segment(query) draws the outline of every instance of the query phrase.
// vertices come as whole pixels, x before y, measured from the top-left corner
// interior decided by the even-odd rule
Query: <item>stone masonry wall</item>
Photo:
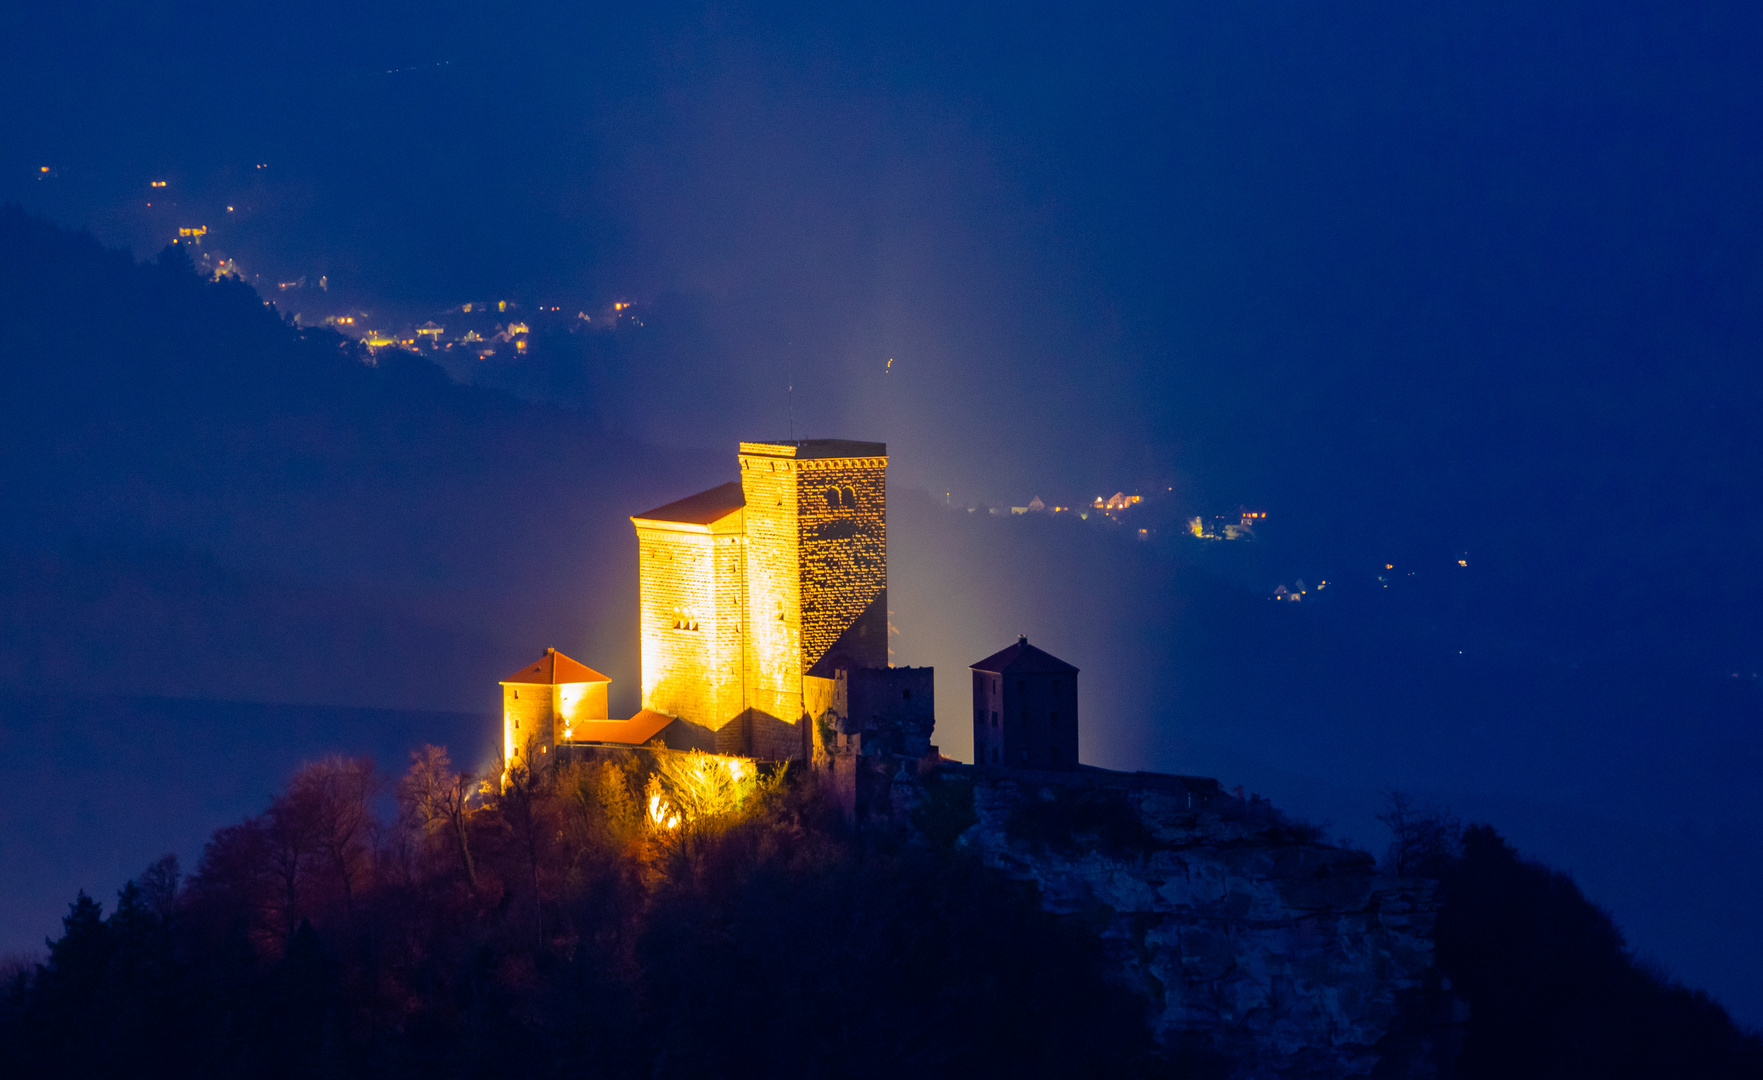
[[[798,532],[797,462],[793,460],[794,447],[744,443],[739,456],[744,497],[747,545],[746,575],[748,599],[747,701],[752,710],[792,723],[802,714],[801,661],[800,576]]]
[[[737,721],[746,707],[746,628],[748,617],[746,606],[746,551],[744,531],[744,512],[738,512],[713,525],[713,564],[714,624],[705,631],[710,637],[711,669],[709,673],[716,704],[709,721],[687,718],[719,732]]]
[[[885,458],[838,458],[800,461],[798,531],[800,544],[802,672],[812,668],[885,590],[887,578]],[[880,640],[846,641],[845,648],[862,654],[848,657],[855,667],[886,668],[888,661],[885,628]]]
[[[708,533],[639,526],[639,630],[642,652],[642,706],[712,727],[718,725],[714,682],[706,676],[711,667],[711,647],[715,634],[712,536]]]
[[[917,759],[929,754],[934,726],[934,668],[926,667],[854,668],[848,673],[846,714],[841,720],[840,733],[862,735],[861,746],[864,753],[884,753]]]
[[[805,715],[804,680],[813,664],[878,603],[885,607],[886,571],[885,457],[797,458],[794,445],[743,443],[739,457],[745,503],[747,649],[744,673],[751,753],[761,757],[802,756],[812,744],[811,734],[798,726]],[[886,667],[885,609],[880,632],[846,639],[841,645],[859,665]]]
[[[527,750],[529,741],[535,737],[539,740],[533,751],[540,754],[555,743],[556,712],[553,687],[539,684],[503,684],[504,726],[503,753],[505,762],[511,765],[521,761]]]

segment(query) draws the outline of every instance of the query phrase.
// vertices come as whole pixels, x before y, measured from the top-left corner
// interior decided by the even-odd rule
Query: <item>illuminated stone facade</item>
[[[557,746],[575,737],[577,728],[607,720],[609,678],[550,648],[540,660],[503,680],[503,760],[509,767],[525,763],[528,753],[541,759],[555,752]]]
[[[739,444],[740,480],[632,517],[639,545],[640,625],[644,708],[692,721],[716,732],[718,751],[772,759],[805,757],[819,745],[808,705],[831,698],[829,683],[840,670],[887,667],[886,570],[886,445],[833,439]]]
[[[643,708],[685,719],[719,732],[745,708],[742,636],[745,581],[744,501],[739,483],[730,483],[632,518],[639,538],[640,626]],[[731,753],[741,749],[719,738],[718,748]]]

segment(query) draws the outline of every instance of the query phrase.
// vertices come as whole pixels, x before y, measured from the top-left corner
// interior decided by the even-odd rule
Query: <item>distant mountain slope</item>
[[[175,248],[146,264],[8,208],[0,218],[0,430],[0,587],[6,596],[0,681],[76,678],[89,690],[449,708],[483,695],[503,667],[548,644],[585,652],[634,693],[634,634],[623,634],[635,596],[619,521],[626,508],[687,489],[712,468],[693,453],[654,450],[605,436],[579,414],[453,383],[427,361],[395,354],[374,367],[336,333],[291,327],[246,284],[197,277]],[[591,596],[617,617],[593,618],[585,606]]]

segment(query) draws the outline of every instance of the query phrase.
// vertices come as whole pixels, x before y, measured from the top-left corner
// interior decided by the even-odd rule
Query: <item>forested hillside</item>
[[[524,653],[553,644],[581,650],[632,685],[634,640],[616,618],[583,630],[581,598],[596,595],[612,611],[635,600],[621,530],[600,528],[703,463],[691,454],[642,447],[604,436],[580,414],[454,383],[429,362],[394,352],[373,366],[354,344],[329,331],[293,327],[243,282],[199,278],[176,246],[145,263],[7,208],[0,218],[0,449],[8,468],[0,499],[0,680],[17,686],[70,678],[89,691],[454,709]]]
[[[937,779],[906,833],[851,831],[811,772],[756,774],[750,763],[685,754],[512,773],[506,786],[483,789],[429,746],[394,785],[366,762],[335,757],[304,767],[262,813],[216,832],[189,878],[164,859],[123,887],[110,911],[82,893],[44,964],[10,971],[0,989],[0,1053],[18,1076],[507,1077],[1221,1077],[1282,1075],[1335,1032],[1286,1029],[1283,1056],[1237,1061],[1217,1050],[1227,1033],[1190,1029],[1160,1047],[1146,1033],[1151,1001],[1124,990],[1096,935],[1108,912],[1045,915],[1039,893],[976,858],[971,779]],[[1399,824],[1389,866],[1438,880],[1437,969],[1361,1063],[1372,1077],[1739,1079],[1763,1077],[1763,1040],[1737,1031],[1720,1007],[1634,962],[1610,920],[1561,875],[1522,859],[1491,829],[1412,814]],[[1106,844],[1097,821],[1040,812],[1035,835],[1061,849]],[[1318,842],[1309,830],[1287,826],[1254,842],[1290,852]]]

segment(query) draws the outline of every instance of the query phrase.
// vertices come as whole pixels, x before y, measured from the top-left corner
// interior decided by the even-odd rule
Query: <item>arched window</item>
[[[841,496],[837,487],[830,487],[825,490],[825,496],[829,509],[838,509],[841,504]]]
[[[848,509],[855,509],[857,505],[857,498],[854,489],[846,486],[843,490],[843,506]]]

